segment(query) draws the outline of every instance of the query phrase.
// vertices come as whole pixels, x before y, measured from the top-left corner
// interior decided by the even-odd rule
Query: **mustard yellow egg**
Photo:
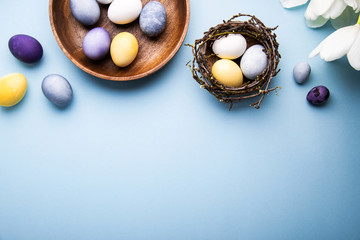
[[[24,75],[19,73],[13,73],[4,76],[0,78],[0,106],[9,107],[13,106],[20,102],[22,100],[25,95],[27,88],[27,81]]]
[[[239,66],[234,62],[230,60],[226,59],[221,59],[214,63],[212,70],[213,75],[217,81],[227,86],[232,87],[239,87],[242,85],[243,81],[243,75],[241,70]]]
[[[131,64],[135,59],[138,53],[138,42],[134,35],[130,33],[126,32],[122,32],[115,36],[115,37],[112,41],[110,48],[110,51],[111,57],[113,61],[117,66],[121,67],[125,67]]]

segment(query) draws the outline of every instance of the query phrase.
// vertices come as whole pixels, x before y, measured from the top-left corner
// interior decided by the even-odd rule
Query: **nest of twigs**
[[[273,91],[277,92],[280,87],[269,88],[271,80],[279,71],[277,68],[281,57],[278,51],[279,44],[276,40],[276,34],[272,32],[278,27],[272,28],[266,27],[259,19],[252,15],[244,14],[238,14],[205,32],[203,38],[196,40],[194,45],[186,45],[192,47],[194,58],[188,64],[195,80],[204,88],[212,94],[218,99],[226,103],[230,103],[230,111],[234,102],[238,102],[244,99],[257,98],[257,101],[249,105],[258,109],[265,96]],[[212,46],[215,40],[228,35],[229,34],[240,34],[244,36],[247,41],[247,48],[259,43],[263,46],[268,59],[268,64],[265,70],[255,80],[251,80],[244,78],[244,83],[239,87],[229,87],[218,82],[214,77],[211,70],[214,63],[219,59],[212,51]],[[240,21],[234,20],[241,17],[250,18],[246,21]],[[239,62],[240,58],[234,61]]]

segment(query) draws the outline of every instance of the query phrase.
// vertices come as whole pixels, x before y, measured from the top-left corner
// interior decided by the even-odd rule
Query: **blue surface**
[[[77,240],[81,239],[172,240],[299,239],[360,240],[360,163],[359,159],[360,73],[350,68],[345,58],[329,64],[318,58],[307,60],[308,53],[324,38],[333,31],[330,26],[317,30],[307,29],[303,16],[305,7],[285,11],[277,0],[235,0],[219,1],[191,0],[191,23],[185,43],[193,43],[206,30],[240,11],[257,15],[268,26],[281,25],[277,31],[282,57],[279,74],[274,80],[272,86],[282,86],[280,93],[267,96],[259,111],[248,107],[249,102],[238,105],[231,111],[198,86],[185,65],[191,57],[191,50],[184,46],[169,64],[151,77],[126,83],[114,83],[91,77],[72,64],[61,51],[53,37],[48,19],[48,1],[4,0],[0,2],[2,29],[0,36],[0,76],[13,72],[24,73],[28,79],[28,92],[23,101],[14,108],[0,108],[0,240]],[[12,56],[7,47],[8,39],[19,32],[35,36],[44,46],[44,58],[39,64],[31,66],[24,65]],[[74,100],[69,108],[62,110],[52,105],[41,93],[41,81],[47,74],[59,73],[71,82],[74,92]],[[306,93],[315,85],[325,85],[331,90],[331,99],[323,107],[313,107],[306,102]],[[292,77],[293,66],[300,61],[309,61],[312,67],[311,78],[303,85],[296,84]]]

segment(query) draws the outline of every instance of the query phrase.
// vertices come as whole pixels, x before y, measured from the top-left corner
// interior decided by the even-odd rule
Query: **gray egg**
[[[300,63],[296,64],[293,70],[293,74],[295,81],[299,84],[303,84],[309,77],[311,72],[311,68],[309,64],[305,62],[298,62]]]
[[[156,1],[152,1],[147,4],[144,7],[141,12],[139,20],[141,30],[148,36],[151,37],[155,37],[159,35],[165,30],[167,19],[167,14],[165,8],[160,2]]]
[[[70,84],[65,78],[60,75],[56,74],[52,74],[47,76],[43,79],[42,86],[42,90],[45,96],[48,100],[54,104],[59,107],[64,107],[68,106],[71,102],[73,97],[73,92],[72,88]]]
[[[98,21],[100,17],[100,8],[96,0],[70,0],[70,8],[73,15],[77,21],[84,25],[89,26],[93,25],[98,22]]]

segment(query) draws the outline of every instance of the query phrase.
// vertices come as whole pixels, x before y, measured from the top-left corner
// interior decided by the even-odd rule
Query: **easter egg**
[[[114,0],[110,5],[108,9],[108,17],[113,23],[118,24],[127,24],[132,22],[138,18],[141,12],[142,8],[142,4],[140,0]]]
[[[246,50],[242,58],[240,63],[240,67],[245,77],[249,79],[250,80],[255,80],[259,74],[260,75],[266,68],[268,63],[267,54],[263,51],[264,47],[260,45],[254,45]]]
[[[241,70],[239,66],[234,62],[230,60],[226,59],[221,59],[214,63],[213,67],[212,68],[212,73],[216,80],[221,83],[227,86],[232,87],[239,87],[242,85],[243,81],[243,75]]]
[[[329,89],[324,86],[318,86],[313,88],[312,88],[307,95],[307,101],[312,104],[315,105],[319,105],[324,103],[328,100],[330,96],[330,92]]]
[[[104,58],[109,52],[110,48],[111,40],[109,33],[105,29],[101,27],[97,27],[89,31],[85,36],[83,42],[83,50],[85,55],[89,58],[96,61],[96,60],[100,60]]]
[[[96,0],[101,4],[109,4],[114,0]]]
[[[9,107],[13,106],[20,102],[22,100],[25,95],[27,88],[27,81],[24,75],[19,73],[13,73],[4,76],[0,78],[0,106]]]
[[[14,36],[10,39],[8,43],[9,49],[13,56],[17,58],[19,60],[25,63],[33,63],[37,62],[42,58],[43,54],[43,49],[40,43],[36,39],[32,37],[27,35],[20,34]]]
[[[167,18],[167,14],[165,8],[160,2],[156,1],[152,1],[147,4],[146,4],[141,12],[139,20],[140,25],[140,29],[148,36],[151,37],[155,37],[161,34],[164,30],[166,26]]]
[[[220,58],[227,59],[236,59],[242,56],[244,53],[247,47],[247,43],[245,38],[240,34],[229,34],[229,35],[216,40],[213,44],[212,49],[215,54]]]
[[[293,70],[293,75],[296,82],[300,84],[304,83],[309,77],[309,76],[311,72],[311,68],[309,64],[305,62],[298,62],[300,63],[296,64]]]
[[[69,105],[71,103],[73,95],[73,91],[71,86],[69,82],[63,77],[60,75],[56,74],[52,74],[45,77],[42,82],[42,89],[43,93],[48,100],[54,104],[59,107],[65,107]]]
[[[89,26],[93,25],[98,22],[98,21],[100,17],[100,8],[96,0],[70,0],[70,8],[73,15],[77,21],[84,25]]]
[[[126,32],[122,32],[115,36],[115,37],[112,41],[110,48],[110,52],[111,56],[112,59],[115,64],[116,65],[120,67],[125,67],[131,64],[135,59],[138,53],[138,42],[136,38],[130,33]]]

